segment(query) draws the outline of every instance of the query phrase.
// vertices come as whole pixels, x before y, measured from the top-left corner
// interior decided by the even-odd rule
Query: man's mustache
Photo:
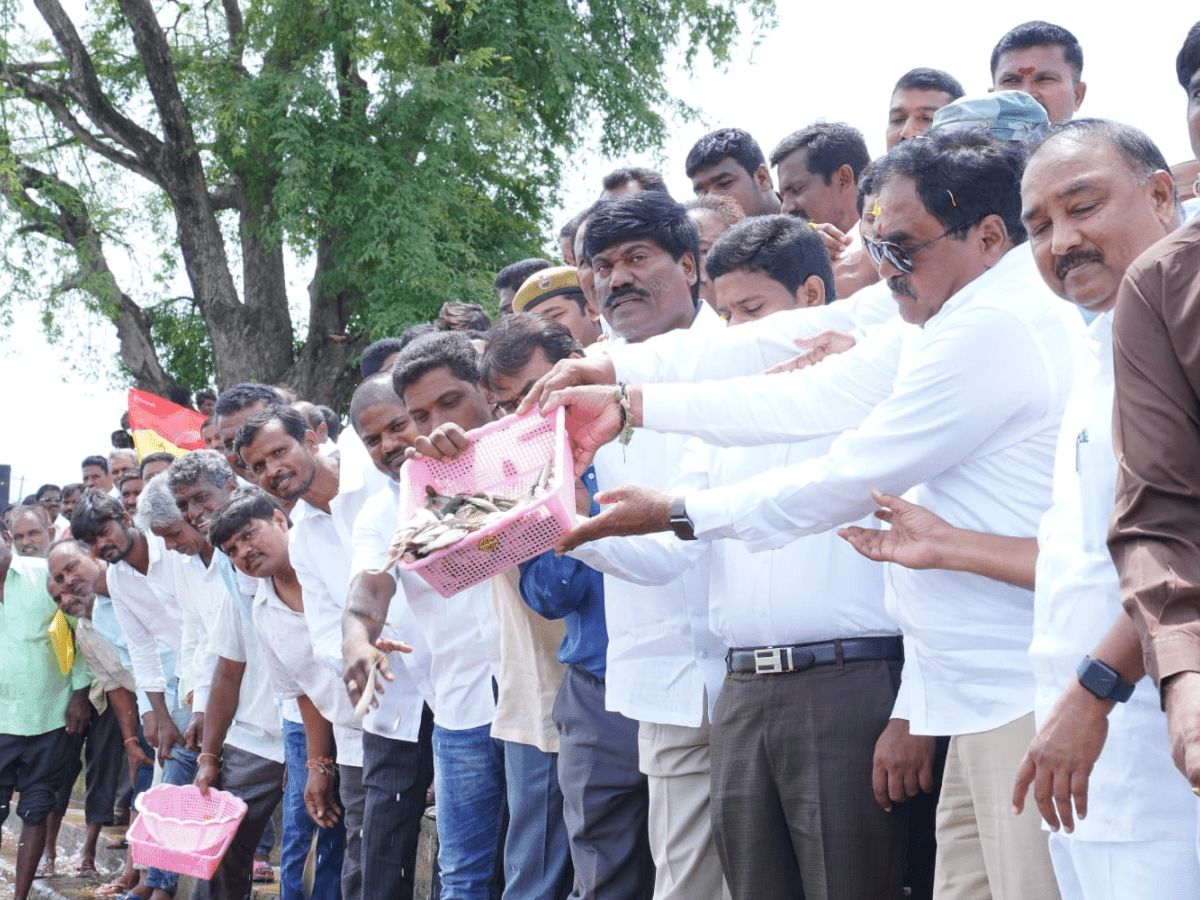
[[[1092,262],[1103,263],[1103,254],[1096,249],[1074,251],[1058,259],[1055,265],[1055,277],[1060,280],[1064,279],[1071,269],[1081,264]]]
[[[899,276],[892,276],[887,279],[887,284],[892,293],[909,297],[915,299],[915,294],[906,278]]]
[[[632,286],[619,288],[609,293],[604,302],[605,309],[610,309],[620,301],[630,296],[634,296],[644,299],[648,299],[649,295],[645,292]]]

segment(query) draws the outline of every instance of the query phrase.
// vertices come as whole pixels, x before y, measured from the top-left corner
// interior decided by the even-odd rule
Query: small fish
[[[354,718],[358,720],[364,717],[370,708],[376,692],[375,680],[377,671],[383,658],[383,654],[375,653],[371,666],[368,671],[365,685],[363,685],[361,697],[354,709]]]

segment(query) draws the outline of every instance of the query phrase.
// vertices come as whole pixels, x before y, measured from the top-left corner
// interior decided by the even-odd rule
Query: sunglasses
[[[912,249],[908,249],[889,241],[879,241],[863,236],[863,243],[877,267],[885,259],[902,274],[909,275],[914,271],[914,257],[938,241],[956,232],[974,225],[979,219],[951,227],[939,235]]]

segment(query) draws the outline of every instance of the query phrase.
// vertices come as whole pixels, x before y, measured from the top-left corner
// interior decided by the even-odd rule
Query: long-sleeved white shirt
[[[655,723],[697,727],[702,723],[707,700],[710,714],[724,676],[724,645],[708,628],[708,583],[706,567],[692,567],[664,585],[635,584],[605,573],[605,608],[609,639],[606,679],[606,707],[630,718]],[[594,462],[597,483],[602,489],[632,482],[664,490],[676,476],[686,440],[683,436],[656,434],[642,430],[626,448],[611,443],[600,450]],[[720,331],[726,327],[710,307],[703,302],[688,332]]]
[[[1034,609],[1034,631],[1029,653],[1037,684],[1036,715],[1043,722],[1067,686],[1075,679],[1078,662],[1096,646],[1123,612],[1117,572],[1107,548],[1107,532],[1116,490],[1117,466],[1112,440],[1113,390],[1112,311],[1102,314],[1092,324],[1059,437],[1054,472],[1054,503],[1041,520]],[[1171,761],[1165,714],[1151,679],[1142,677],[1129,701],[1117,704],[1109,715],[1109,728],[1104,747],[1089,777],[1088,816],[1077,822],[1072,839],[1089,841],[1195,841],[1197,807],[1186,782]]]
[[[654,382],[687,382],[757,373],[799,355],[793,340],[813,336],[827,330],[846,332],[860,338],[867,328],[897,318],[898,307],[884,281],[857,290],[851,297],[821,306],[779,312],[764,319],[734,328],[672,331],[633,345],[616,342],[594,345],[605,349],[614,364],[618,381],[635,384]]]
[[[872,512],[871,488],[905,496],[962,528],[1031,538],[1049,502],[1054,445],[1073,374],[1074,351],[1082,325],[1078,315],[1050,293],[1038,274],[1027,246],[1009,251],[998,264],[952,296],[919,332],[910,332],[903,342],[893,390],[857,426],[839,435],[824,455],[796,465],[772,469],[740,483],[688,494],[685,503],[700,538],[738,538],[757,550],[779,547],[798,536],[823,531]],[[966,573],[887,567],[887,608],[905,634],[905,675],[893,715],[910,720],[914,734],[978,733],[1014,720],[1032,709],[1033,681],[1027,656],[1032,627],[1032,592]],[[741,404],[766,409],[789,398],[765,375],[762,390],[747,390]],[[858,365],[881,364],[858,353]]]
[[[133,671],[139,691],[164,693],[169,673],[163,673],[159,644],[176,654],[177,666],[182,666],[182,613],[176,595],[174,567],[162,540],[150,532],[143,532],[148,545],[149,562],[146,574],[142,574],[124,560],[108,567],[107,582],[117,620],[126,638]],[[167,698],[167,705],[171,706],[183,698]]]

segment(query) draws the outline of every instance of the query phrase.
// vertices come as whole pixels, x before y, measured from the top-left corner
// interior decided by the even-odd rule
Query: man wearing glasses
[[[880,166],[874,257],[906,323],[877,330],[846,353],[799,372],[702,385],[649,385],[627,389],[630,421],[656,430],[689,432],[726,444],[797,440],[838,432],[825,456],[763,473],[737,484],[672,497],[635,486],[606,491],[597,498],[607,509],[563,540],[564,549],[602,536],[672,530],[681,537],[741,539],[755,550],[774,548],[870,512],[872,489],[907,496],[957,523],[984,523],[991,532],[1031,538],[1049,501],[1055,441],[1072,378],[1071,346],[1083,321],[1049,292],[1032,262],[1020,217],[1021,150],[982,134],[933,133],[895,148]],[[1034,683],[1026,653],[1032,630],[1032,591],[963,572],[892,570],[885,575],[887,608],[904,633],[905,667],[891,722],[878,742],[871,774],[891,802],[901,802],[928,786],[932,735],[952,735],[939,808],[936,896],[1057,897],[1046,841],[1035,815],[1011,815],[1011,777],[1033,734]],[[539,384],[529,394],[545,410],[572,403],[577,418],[596,416],[591,442],[609,439],[612,387],[569,388],[549,397]],[[577,429],[576,442],[590,438]]]

